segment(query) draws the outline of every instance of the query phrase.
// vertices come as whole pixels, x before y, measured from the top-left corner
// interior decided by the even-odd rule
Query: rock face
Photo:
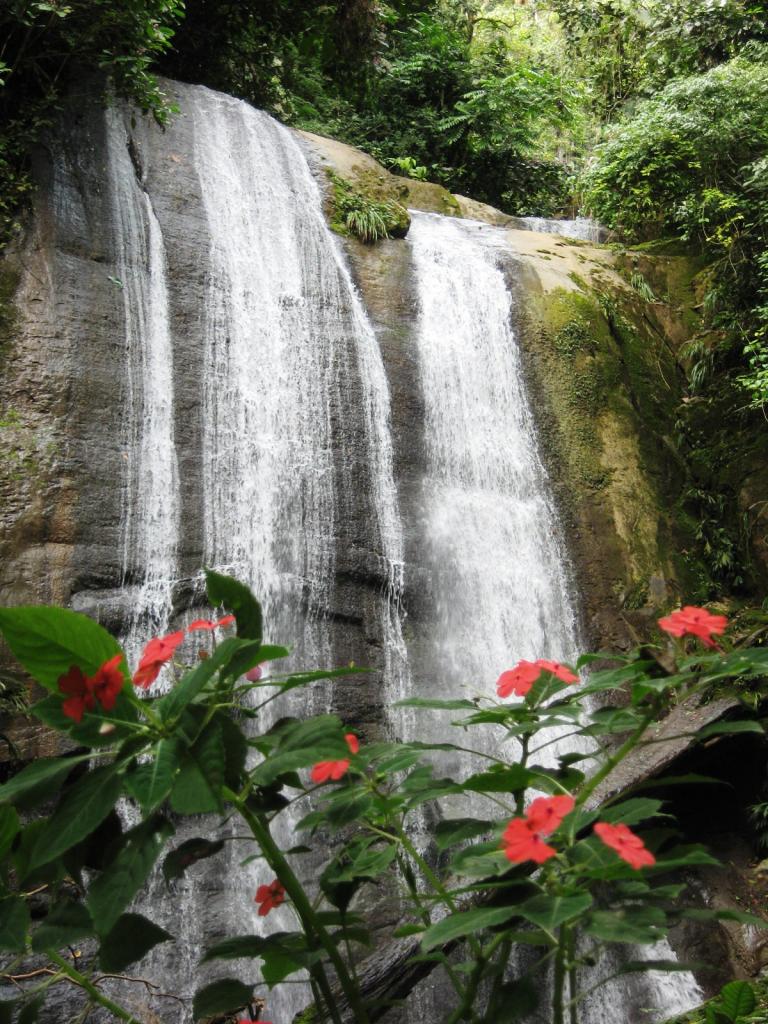
[[[92,92],[73,99],[48,147],[36,157],[37,204],[25,240],[2,266],[0,336],[0,604],[58,602],[93,615],[114,631],[126,633],[147,569],[126,546],[126,507],[131,500],[131,434],[126,432],[125,409],[131,405],[124,255],[119,246],[127,209],[148,204],[163,241],[168,325],[173,349],[173,422],[178,480],[178,541],[169,625],[202,603],[196,574],[215,549],[204,507],[210,480],[236,488],[247,481],[226,477],[227,448],[220,446],[212,469],[202,460],[215,432],[205,404],[220,382],[210,356],[211,309],[205,298],[221,271],[199,163],[202,127],[190,113],[194,105],[234,103],[207,91],[168,84],[182,110],[165,132],[125,110],[106,115]],[[680,388],[676,351],[688,331],[685,306],[694,302],[682,263],[667,268],[678,283],[674,302],[648,305],[629,285],[619,255],[608,249],[516,228],[503,214],[429,184],[391,176],[369,157],[331,140],[295,133],[330,204],[329,169],[375,201],[395,201],[412,209],[481,221],[493,240],[514,301],[513,316],[525,363],[539,436],[581,595],[585,641],[592,645],[628,643],[633,629],[646,630],[657,608],[684,595],[692,567],[678,554],[686,541],[670,513],[680,473],[669,435]],[[348,237],[335,243],[343,247],[362,305],[332,251],[326,249],[334,309],[305,282],[278,297],[286,321],[309,306],[318,314],[307,347],[327,345],[329,354],[316,388],[305,372],[299,418],[323,387],[328,397],[321,445],[313,450],[313,465],[326,459],[333,512],[327,585],[317,588],[309,570],[293,572],[288,594],[323,634],[322,657],[338,665],[351,660],[393,673],[391,661],[404,645],[391,606],[400,601],[413,665],[426,667],[425,632],[437,615],[433,576],[423,561],[424,399],[416,366],[416,288],[408,239],[390,239],[370,247]],[[392,728],[379,674],[335,688],[329,703],[368,740]],[[50,752],[50,736],[19,719],[10,731],[24,759]],[[375,426],[383,386],[391,413],[391,451],[382,452]],[[381,509],[389,478],[403,534],[394,538]],[[227,907],[215,878],[206,893],[224,930]],[[375,330],[375,359],[359,347],[360,315]],[[115,137],[125,192],[117,203],[114,182]],[[244,175],[242,161],[220,188],[232,191]],[[218,338],[222,352],[236,345],[223,326]],[[248,287],[238,296],[259,323]],[[290,359],[273,382],[278,389],[291,374]],[[268,172],[277,173],[289,147],[273,158]],[[254,363],[249,372],[269,374],[273,366]],[[398,583],[398,558],[405,561],[405,586]],[[291,480],[268,495],[277,504]],[[257,255],[266,265],[277,256],[267,249]]]

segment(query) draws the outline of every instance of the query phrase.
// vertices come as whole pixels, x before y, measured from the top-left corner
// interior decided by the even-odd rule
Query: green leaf
[[[251,648],[253,644],[244,644],[242,640],[235,638],[228,638],[219,644],[211,656],[197,665],[195,669],[187,673],[177,685],[165,696],[156,702],[155,708],[166,722],[177,717],[196,698],[206,685],[220,670],[224,671],[236,654],[246,648]]]
[[[162,870],[166,883],[183,876],[187,868],[199,861],[215,855],[224,848],[224,840],[211,841],[201,837],[196,837],[186,841],[169,853],[163,862]]]
[[[18,815],[14,807],[7,805],[0,805],[0,862],[7,855],[18,832],[20,827],[20,823]]]
[[[349,864],[345,864],[333,877],[334,882],[352,881],[357,878],[377,878],[388,868],[394,859],[397,851],[394,844],[389,843],[383,847],[373,848],[369,847],[357,853]]]
[[[76,764],[91,760],[93,755],[89,753],[73,757],[51,758],[33,761],[0,787],[0,802],[15,802],[18,798],[35,793],[42,799],[46,799],[59,789],[65,778]]]
[[[502,907],[498,908],[478,908],[451,914],[429,927],[424,934],[421,945],[423,950],[427,952],[437,947],[442,946],[466,935],[473,934],[483,929],[498,926],[512,918],[520,916],[520,909],[516,907]]]
[[[762,736],[766,733],[760,722],[749,720],[737,720],[735,721],[726,721],[716,722],[702,728],[696,734],[699,739],[704,739],[710,736],[717,735],[745,733],[756,733]]]
[[[494,877],[507,872],[510,868],[510,863],[500,846],[499,842],[486,842],[459,850],[451,862],[451,869],[458,875],[474,878]]]
[[[536,986],[530,978],[524,978],[508,982],[502,985],[483,1019],[490,1024],[512,1024],[512,1022],[528,1019],[536,1012],[539,1004],[539,994]]]
[[[235,652],[226,668],[225,674],[227,677],[238,678],[256,666],[268,661],[273,661],[290,656],[290,651],[283,646],[263,645],[257,640],[243,645],[242,649]],[[278,682],[265,681],[264,685],[277,685],[290,689],[289,685]]]
[[[89,772],[70,789],[38,837],[30,856],[29,870],[54,860],[88,835],[105,819],[114,806],[122,791],[122,783],[113,766],[105,766]]]
[[[510,793],[524,789],[528,786],[533,777],[532,773],[520,765],[516,764],[508,767],[495,765],[486,771],[472,775],[463,784],[463,788],[470,791],[479,793],[492,792],[501,792]]]
[[[193,1017],[196,1021],[213,1015],[230,1013],[246,1007],[253,1000],[253,986],[244,984],[238,980],[226,978],[216,981],[200,989],[195,995],[193,1003]]]
[[[344,738],[344,728],[337,716],[323,715],[298,723],[292,722],[276,735],[277,747],[264,762],[256,767],[250,775],[255,785],[264,787],[270,785],[273,781],[286,772],[310,766],[319,761],[349,758],[349,749]]]
[[[438,823],[434,836],[438,850],[443,850],[451,846],[469,839],[488,833],[493,826],[493,822],[480,819],[459,818],[444,820]]]
[[[75,942],[80,939],[94,934],[94,926],[87,908],[81,903],[69,900],[55,906],[40,926],[32,933],[32,949],[36,952],[43,952],[47,950],[58,950]]]
[[[645,973],[650,971],[669,972],[689,972],[707,968],[709,966],[700,962],[660,960],[648,959],[650,960],[628,961],[622,965],[616,974],[639,973]]]
[[[219,943],[207,950],[201,962],[205,963],[217,959],[237,959],[262,958],[262,976],[269,986],[273,987],[289,975],[309,966],[319,958],[320,954],[307,951],[305,936],[300,933],[289,933],[280,932],[267,936],[248,935],[231,938]]]
[[[394,707],[409,707],[436,710],[477,710],[477,704],[472,701],[464,699],[450,700],[444,700],[428,698],[409,698],[395,703]]]
[[[179,765],[182,748],[178,740],[173,738],[160,740],[151,754],[151,761],[137,765],[125,778],[125,788],[137,802],[145,815],[152,813],[165,799],[171,790]]]
[[[223,809],[222,788],[224,783],[225,757],[223,734],[220,722],[213,718],[208,724],[191,749],[187,751],[181,765],[180,771],[172,790],[170,800],[173,810],[180,814],[190,814],[219,812]]]
[[[261,643],[263,639],[263,624],[260,604],[246,586],[233,578],[217,573],[212,570],[205,570],[208,597],[212,606],[222,605],[236,616],[237,631],[239,638],[255,640]]]
[[[99,953],[99,960],[102,970],[112,973],[120,973],[133,963],[142,959],[156,945],[174,938],[171,934],[141,915],[134,913],[126,913],[121,915],[111,930],[102,941]]]
[[[123,690],[118,696],[116,704],[112,711],[106,713],[99,707],[93,712],[85,712],[82,722],[78,724],[64,714],[62,698],[57,694],[51,694],[39,701],[30,708],[30,713],[52,729],[67,734],[76,746],[97,748],[112,746],[115,742],[128,737],[135,736],[135,725],[138,715],[136,708]],[[101,731],[107,721],[115,727],[107,733]]]
[[[718,1001],[723,1012],[734,1022],[739,1018],[751,1014],[756,1007],[757,1003],[754,991],[751,985],[744,981],[733,981],[725,985],[719,994]]]
[[[592,904],[592,896],[588,893],[579,893],[571,896],[552,896],[544,894],[537,895],[526,901],[517,909],[518,914],[534,924],[551,933],[562,924],[579,916],[589,909]]]
[[[666,916],[661,908],[649,906],[633,906],[613,911],[593,911],[585,927],[587,933],[604,941],[613,942],[647,944],[654,943],[665,936]]]
[[[27,934],[30,928],[30,914],[26,901],[20,897],[8,897],[0,901],[0,949],[12,952],[22,952],[25,948]]]
[[[86,675],[94,675],[102,664],[121,651],[118,642],[95,621],[84,615],[66,609],[42,606],[0,608],[0,629],[16,658],[33,677],[48,690],[58,693],[58,679],[74,665],[80,667]],[[120,666],[127,680],[124,658]]]
[[[125,834],[122,847],[110,865],[90,886],[87,902],[97,930],[102,936],[110,932],[121,914],[139,891],[148,877],[166,840],[173,834],[173,826],[163,818],[144,822]]]
[[[18,1005],[18,1001],[0,1001],[0,1024],[12,1024],[13,1015],[15,1010]]]
[[[662,805],[662,801],[649,798],[637,798],[624,801],[619,804],[611,805],[603,809],[600,814],[600,819],[611,824],[622,823],[626,825],[631,825],[639,823],[651,818],[659,816],[659,811]]]
[[[18,1024],[35,1024],[40,1010],[45,1003],[46,992],[41,992],[32,999],[25,1003],[18,1017]]]

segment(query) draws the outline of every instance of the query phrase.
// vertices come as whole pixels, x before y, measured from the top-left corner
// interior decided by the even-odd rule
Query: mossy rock
[[[328,168],[327,173],[332,186],[328,214],[331,228],[339,234],[353,236],[369,244],[385,238],[405,238],[410,227],[410,217],[407,210],[396,197],[395,191],[383,175],[378,176],[366,171],[353,181],[345,178]]]

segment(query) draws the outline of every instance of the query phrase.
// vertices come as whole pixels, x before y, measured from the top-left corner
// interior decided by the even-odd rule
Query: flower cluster
[[[668,616],[658,620],[659,626],[666,632],[675,637],[690,635],[697,637],[705,646],[716,649],[717,645],[712,636],[723,634],[728,625],[728,619],[724,616],[710,613],[706,609],[693,606],[686,606],[681,609],[673,612]]]
[[[133,677],[133,682],[135,686],[146,689],[156,680],[163,666],[172,658],[175,651],[184,639],[185,631],[181,630],[159,637],[153,638],[147,643],[140,659],[138,667]],[[211,630],[229,625],[236,620],[233,615],[227,615],[216,621],[205,619],[196,620],[188,626],[186,632],[192,632],[200,630]]]
[[[114,707],[118,696],[123,686],[125,677],[119,667],[124,655],[121,652],[103,663],[93,676],[86,676],[78,666],[72,665],[69,670],[58,679],[58,690],[67,697],[62,706],[63,714],[80,724],[85,711],[94,711],[97,701],[105,711],[110,712]]]
[[[521,863],[530,859],[539,865],[556,855],[556,850],[544,842],[542,837],[549,835],[557,829],[566,815],[574,809],[575,801],[571,796],[540,797],[534,800],[528,808],[525,817],[512,819],[503,833],[502,840],[506,857],[513,863]]]
[[[253,901],[259,905],[258,916],[266,916],[272,910],[279,906],[285,901],[286,891],[279,879],[275,879],[267,885],[260,885],[257,890]]]
[[[522,660],[513,668],[504,672],[499,676],[496,686],[498,696],[504,698],[512,694],[519,696],[525,696],[544,672],[550,673],[564,683],[574,683],[578,681],[578,676],[568,667],[558,662],[544,659],[539,659],[533,662]]]
[[[338,781],[345,775],[350,765],[350,759],[343,759],[332,761],[323,761],[314,765],[311,771],[311,780],[316,783],[323,783],[329,780]],[[359,753],[359,741],[353,733],[346,733],[345,739],[350,751],[353,755]]]

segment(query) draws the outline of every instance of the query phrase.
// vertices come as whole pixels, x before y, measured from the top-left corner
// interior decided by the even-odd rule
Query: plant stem
[[[58,966],[63,974],[86,991],[93,1001],[108,1010],[116,1017],[131,1024],[142,1024],[139,1020],[100,992],[98,988],[64,959],[53,951],[47,951],[48,958]]]
[[[577,1003],[575,999],[577,983],[576,974],[576,935],[575,930],[571,929],[570,932],[567,951],[568,961],[568,985],[570,998],[568,1003],[569,1015],[569,1024],[578,1024],[578,1012]]]
[[[369,1017],[358,990],[345,965],[332,938],[321,924],[301,884],[281,850],[272,837],[267,822],[249,809],[245,803],[232,791],[225,789],[225,796],[235,805],[259,844],[265,857],[288,893],[307,933],[317,939],[325,950],[333,966],[344,994],[358,1024],[369,1024]],[[334,1019],[339,1020],[332,999],[328,1007]],[[328,984],[323,972],[323,978],[317,977],[318,985]]]
[[[559,939],[554,971],[553,992],[553,1013],[552,1018],[553,1024],[564,1024],[564,998],[565,964],[566,951],[568,943],[568,928],[563,924],[559,930]]]

